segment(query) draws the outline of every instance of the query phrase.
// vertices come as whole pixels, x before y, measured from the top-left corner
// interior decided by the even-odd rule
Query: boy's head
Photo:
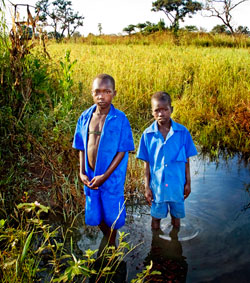
[[[99,106],[103,108],[109,106],[111,103],[113,98],[116,94],[115,85],[115,81],[113,77],[107,74],[99,74],[94,78],[92,88],[92,94],[94,102]]]
[[[152,113],[152,114],[157,122],[159,123],[157,124],[164,124],[169,122],[170,121],[171,113],[173,112],[173,108],[171,104],[171,98],[169,94],[165,92],[161,91],[153,94],[151,99]]]

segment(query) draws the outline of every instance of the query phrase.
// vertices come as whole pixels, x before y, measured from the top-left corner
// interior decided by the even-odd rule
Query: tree
[[[198,32],[198,28],[194,25],[187,25],[183,28],[186,30],[190,32]]]
[[[69,37],[73,35],[75,31],[79,26],[83,26],[83,21],[84,17],[78,14],[80,12],[74,12],[72,8],[72,2],[65,0],[56,0],[49,4],[49,0],[41,0],[36,3],[36,9],[40,11],[40,21],[44,22],[45,24],[53,27],[55,36],[60,38],[64,37],[64,33],[67,32],[67,36]]]
[[[123,31],[128,33],[130,35],[134,30],[135,32],[135,25],[130,24],[129,26],[124,28]]]
[[[234,29],[232,25],[232,10],[244,2],[249,1],[247,0],[206,0],[205,9],[209,14],[206,16],[211,17],[216,17],[220,19],[223,23],[230,31],[233,35],[235,33]]]
[[[136,29],[137,27],[141,33],[143,29],[147,26],[146,23],[139,23],[136,25]]]
[[[211,31],[213,33],[225,33],[230,34],[230,32],[227,27],[226,25],[216,25],[216,27],[215,25]]]
[[[238,34],[243,34],[250,35],[250,31],[247,26],[238,26],[236,30],[234,31]]]
[[[153,6],[152,11],[162,11],[164,12],[171,23],[171,28],[175,30],[179,30],[179,20],[184,21],[185,16],[189,15],[189,17],[190,17],[198,11],[202,9],[202,4],[198,2],[190,0],[158,0],[154,2],[153,1],[152,6]]]
[[[98,23],[98,26],[99,34],[102,35],[102,24],[100,23]]]

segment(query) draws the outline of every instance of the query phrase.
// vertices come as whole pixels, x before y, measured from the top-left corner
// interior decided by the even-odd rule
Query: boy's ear
[[[113,97],[116,96],[117,92],[115,89],[113,92]]]

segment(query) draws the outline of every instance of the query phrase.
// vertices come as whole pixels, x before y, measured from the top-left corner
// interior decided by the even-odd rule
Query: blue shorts
[[[176,218],[184,218],[185,216],[184,202],[164,202],[158,203],[152,202],[151,211],[151,216],[152,216],[159,219],[166,218],[168,214],[169,210],[172,217],[173,216]]]
[[[118,229],[125,224],[126,212],[124,198],[124,196],[120,196],[112,195],[106,192],[99,189],[95,190],[89,188],[85,186],[85,190],[84,188],[86,198],[85,205],[85,222],[87,225],[96,226],[100,224],[103,221],[110,227],[114,229]],[[88,177],[91,180],[94,174],[90,172],[91,176]]]

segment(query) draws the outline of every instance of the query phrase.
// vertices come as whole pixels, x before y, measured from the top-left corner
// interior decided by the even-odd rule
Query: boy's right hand
[[[80,173],[80,177],[81,181],[85,184],[83,185],[89,186],[90,184],[88,177],[88,176],[82,173]]]
[[[151,206],[152,205],[152,201],[153,197],[152,192],[150,188],[145,188],[145,197],[147,201],[147,203]]]

